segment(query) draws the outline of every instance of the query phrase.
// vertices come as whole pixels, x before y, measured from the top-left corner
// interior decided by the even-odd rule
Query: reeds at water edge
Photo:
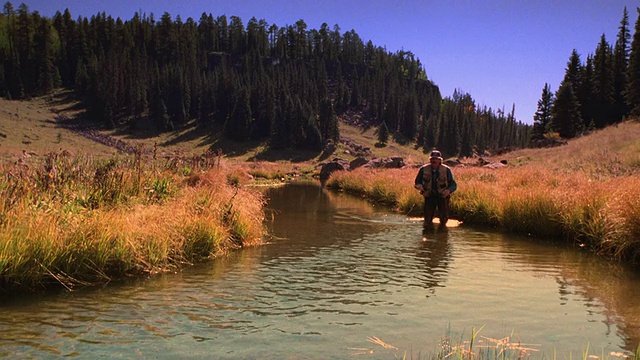
[[[189,162],[153,160],[143,162],[129,157],[102,159],[87,157],[74,157],[51,153],[41,159],[30,159],[14,164],[2,164],[0,185],[0,289],[10,291],[15,288],[36,289],[52,285],[69,287],[101,283],[129,276],[174,270],[203,258],[209,258],[237,247],[259,243],[263,234],[263,198],[258,192],[228,183],[230,169],[222,167],[199,167]]]
[[[450,216],[469,224],[486,225],[517,233],[572,242],[592,249],[601,254],[632,262],[640,262],[640,171],[640,161],[633,161],[640,149],[627,150],[611,159],[612,154],[607,152],[600,158],[593,158],[594,152],[584,150],[585,158],[579,155],[582,147],[590,146],[588,141],[556,150],[526,150],[520,157],[543,156],[541,161],[530,161],[495,169],[470,166],[452,168],[459,189],[452,195]],[[334,172],[326,184],[327,187],[364,196],[373,201],[386,204],[407,215],[421,215],[423,197],[412,188],[418,168],[398,169],[358,169],[348,172]],[[635,131],[639,131],[640,126],[634,125]]]

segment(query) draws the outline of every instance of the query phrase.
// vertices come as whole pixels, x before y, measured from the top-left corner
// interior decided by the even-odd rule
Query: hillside
[[[60,127],[55,123],[56,112],[65,111],[71,111],[72,104],[57,103],[51,98],[38,98],[27,101],[9,101],[0,97],[0,153],[4,159],[18,157],[23,151],[40,154],[63,149],[73,152],[88,152],[98,155],[109,154],[113,152],[108,146],[104,146],[69,130]]]
[[[369,149],[365,153],[368,158],[377,157],[402,156],[407,164],[420,164],[426,162],[428,157],[422,150],[414,145],[404,145],[392,139],[383,147],[377,147],[376,128],[364,128],[346,123],[341,115],[340,128],[342,141],[332,153],[305,152],[298,150],[269,151],[264,144],[253,142],[236,142],[212,137],[193,126],[187,126],[172,132],[157,134],[138,132],[99,131],[102,137],[133,147],[140,146],[150,152],[156,143],[159,156],[203,154],[207,150],[222,149],[226,159],[239,162],[258,160],[315,164],[337,157],[352,159],[358,154],[353,147]],[[60,125],[56,120],[59,115],[72,119],[77,116],[82,116],[82,109],[63,92],[57,92],[50,96],[37,98],[27,101],[9,101],[0,97],[0,153],[5,161],[15,161],[24,152],[41,155],[48,152],[66,150],[74,154],[91,154],[96,156],[115,155],[120,150],[87,137],[86,132],[73,131]],[[498,156],[485,156],[485,160],[492,161],[506,160],[510,166],[544,165],[554,171],[579,170],[610,175],[640,174],[640,128],[640,122],[628,121],[570,141],[568,145],[552,148],[518,150]],[[476,159],[462,159],[466,163],[476,164]]]
[[[366,157],[402,156],[408,163],[422,163],[428,158],[422,151],[411,146],[403,145],[391,139],[386,147],[376,147],[376,128],[361,128],[341,121],[340,126],[342,141],[332,153],[307,152],[299,150],[289,150],[269,151],[263,143],[251,142],[236,142],[220,138],[215,138],[191,125],[169,132],[156,134],[142,131],[132,132],[100,130],[97,137],[94,131],[73,131],[56,120],[67,117],[72,125],[74,118],[83,116],[83,109],[63,91],[58,91],[49,96],[40,97],[29,100],[18,100],[10,101],[0,97],[0,154],[4,160],[15,161],[24,152],[39,155],[55,151],[67,150],[73,154],[89,154],[97,156],[115,155],[120,151],[113,144],[125,144],[131,148],[140,146],[150,153],[156,143],[159,156],[201,154],[208,150],[216,150],[220,148],[227,159],[240,162],[257,160],[276,161],[307,162],[313,164],[337,157],[351,159],[358,155],[354,148],[369,148]],[[108,141],[112,146],[104,144]]]
[[[540,166],[559,174],[586,173],[590,178],[597,179],[611,176],[640,175],[640,120],[632,119],[594,132],[588,135],[570,140],[567,145],[558,147],[537,149],[521,149],[502,155],[500,159],[505,159],[511,166]]]

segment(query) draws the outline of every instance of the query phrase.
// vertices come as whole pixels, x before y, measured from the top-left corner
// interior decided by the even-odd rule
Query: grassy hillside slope
[[[301,151],[270,151],[263,143],[237,143],[210,136],[191,125],[175,131],[155,134],[145,133],[121,133],[105,130],[100,131],[104,136],[121,141],[133,147],[141,146],[150,152],[157,145],[159,156],[174,154],[201,154],[208,150],[222,149],[225,159],[239,162],[260,160],[314,164],[336,157],[351,159],[356,157],[349,143],[369,148],[368,157],[402,156],[407,164],[421,164],[427,162],[428,155],[411,144],[405,145],[392,140],[385,147],[376,147],[376,129],[355,127],[342,122],[340,126],[342,138],[347,140],[347,144],[341,142],[332,153],[305,153]],[[61,126],[55,121],[58,115],[72,118],[82,115],[82,109],[63,91],[50,96],[24,101],[10,101],[0,98],[0,153],[3,159],[17,159],[24,152],[41,155],[53,151],[67,150],[74,154],[79,153],[100,156],[118,154],[117,148],[103,144]],[[629,121],[619,125],[597,131],[589,135],[569,141],[569,145],[552,148],[520,150],[498,156],[485,156],[485,160],[492,161],[506,160],[509,166],[540,166],[549,171],[566,174],[576,171],[585,172],[596,179],[607,176],[638,174],[640,170],[640,122]],[[476,164],[476,159],[462,159],[466,164]]]
[[[78,102],[70,98],[68,92],[59,91],[51,95],[26,101],[9,101],[0,97],[0,153],[5,161],[17,160],[23,152],[40,155],[54,151],[66,150],[74,154],[81,153],[99,156],[116,154],[118,149],[93,140],[62,126],[55,120],[60,116],[72,119],[79,116],[84,116]],[[238,143],[211,136],[191,124],[171,132],[158,133],[130,132],[126,133],[104,130],[99,131],[102,135],[114,140],[123,142],[133,147],[141,146],[149,152],[157,145],[158,155],[189,154],[201,154],[208,150],[216,151],[221,148],[226,159],[240,162],[249,161],[282,161],[314,165],[320,162],[337,157],[351,159],[356,156],[348,144],[340,143],[332,153],[311,153],[300,151],[270,151],[264,144],[252,142]],[[384,147],[375,147],[376,137],[375,128],[363,129],[341,122],[341,135],[350,142],[370,148],[370,154],[366,157],[402,156],[410,163],[423,163],[428,157],[419,149],[402,145],[392,140]]]

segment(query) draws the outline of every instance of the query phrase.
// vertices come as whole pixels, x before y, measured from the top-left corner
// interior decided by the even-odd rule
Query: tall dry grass
[[[242,187],[229,185],[228,177],[230,170],[225,168],[197,169],[161,162],[127,158],[102,160],[82,157],[74,158],[50,154],[44,159],[24,160],[17,164],[2,164],[3,175],[0,182],[0,287],[5,289],[28,288],[58,284],[68,287],[107,281],[135,274],[145,274],[176,269],[184,264],[211,257],[237,247],[259,243],[262,235],[263,200],[260,194]]]
[[[640,259],[640,162],[640,123],[627,122],[572,141],[566,146],[547,149],[525,149],[506,155],[509,166],[504,168],[456,167],[454,173],[459,188],[450,201],[452,215],[467,223],[499,227],[507,231],[549,238],[557,238],[587,246],[600,253],[634,262]],[[422,199],[412,187],[418,168],[406,168],[397,170],[360,170],[334,173],[327,183],[328,187],[355,193],[392,206],[398,211],[407,214],[420,214]]]

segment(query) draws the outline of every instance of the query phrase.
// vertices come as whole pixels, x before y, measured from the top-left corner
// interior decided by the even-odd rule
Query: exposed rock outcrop
[[[321,164],[320,176],[320,180],[323,185],[329,178],[332,173],[336,171],[340,171],[349,170],[350,168],[349,162],[347,160],[339,158],[335,158],[331,161],[326,163]]]
[[[366,158],[362,157],[358,157],[350,162],[350,169],[353,170],[366,164],[369,162]]]

